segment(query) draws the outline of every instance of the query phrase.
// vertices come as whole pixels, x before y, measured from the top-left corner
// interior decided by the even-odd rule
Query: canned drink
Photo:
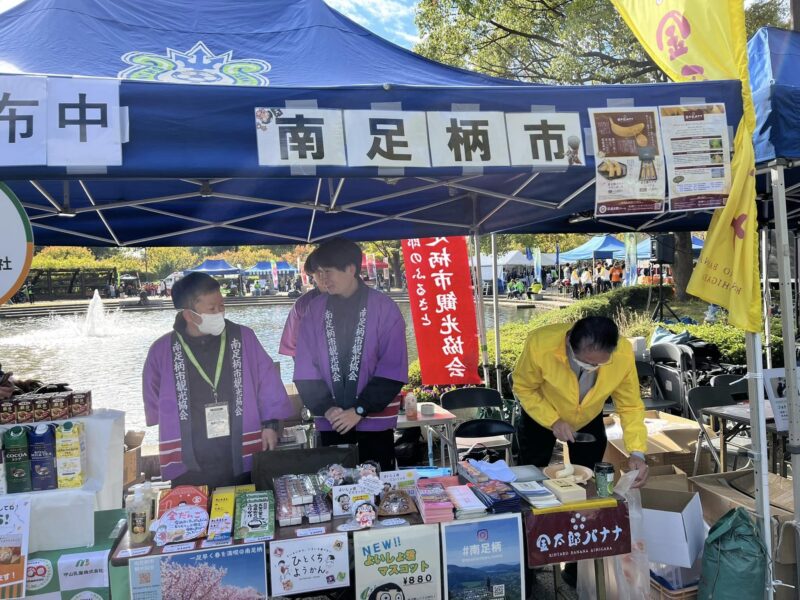
[[[610,463],[600,462],[595,464],[594,469],[594,477],[598,497],[609,497],[613,494],[614,480],[614,466]]]

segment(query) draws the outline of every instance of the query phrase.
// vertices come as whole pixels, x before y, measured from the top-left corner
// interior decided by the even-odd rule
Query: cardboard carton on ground
[[[688,477],[686,473],[680,468],[674,465],[650,466],[648,478],[644,487],[655,489],[672,490],[686,492],[690,491]]]
[[[696,421],[684,418],[659,411],[646,411],[645,418],[651,426],[655,424],[660,425],[658,432],[648,435],[648,444],[646,452],[649,467],[657,466],[673,465],[685,472],[692,472],[694,464],[694,458],[700,429]],[[603,460],[614,465],[618,475],[621,470],[627,470],[629,454],[626,452],[623,439],[610,439]],[[709,430],[712,438],[716,435]]]
[[[702,551],[706,535],[700,498],[697,493],[672,490],[645,488],[641,489],[644,535],[649,561],[690,568]]]
[[[123,486],[126,487],[136,482],[140,475],[141,468],[142,443],[146,433],[142,431],[126,431],[124,438],[124,444],[126,449],[124,453],[124,473]]]
[[[742,506],[755,517],[756,512],[754,475],[752,469],[731,472],[690,477],[690,484],[700,495],[704,518],[712,526],[729,510]],[[795,544],[795,537],[791,523],[793,518],[792,481],[772,473],[767,473],[770,492],[774,577],[790,585],[796,585],[795,565],[796,561]],[[794,590],[779,585],[774,596],[777,600],[787,600],[796,598]]]

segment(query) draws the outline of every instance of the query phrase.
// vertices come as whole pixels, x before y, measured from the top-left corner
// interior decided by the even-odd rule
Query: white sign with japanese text
[[[505,114],[511,163],[514,166],[555,167],[581,166],[585,165],[585,158],[582,131],[578,113],[509,113]]]
[[[111,80],[68,78],[48,78],[47,83],[47,162],[48,166],[118,166],[122,164],[122,142],[120,118],[119,81]]]
[[[46,117],[47,97],[47,80],[43,77],[0,76],[0,166],[43,165],[47,164],[47,121]]]
[[[276,541],[270,543],[270,572],[272,596],[287,595],[349,586],[350,578],[348,536],[345,532],[327,535],[305,538]]]
[[[3,234],[0,238],[0,306],[18,292],[24,283],[29,271],[33,256],[34,245],[32,231],[27,214],[14,193],[4,184],[0,183],[0,221],[3,225]]]
[[[474,112],[428,112],[427,116],[431,153],[431,162],[434,167],[485,167],[509,165],[509,157],[504,112],[476,111]]]
[[[426,117],[424,112],[413,111],[357,110],[344,110],[344,118],[347,143],[348,162],[350,166],[377,167],[430,167]]]
[[[24,598],[26,583],[26,564],[27,560],[30,526],[30,515],[31,501],[28,496],[20,495],[6,495],[0,499],[0,547],[5,555],[5,559],[0,562],[0,596],[7,598]]]
[[[342,114],[341,110],[306,108],[273,108],[257,107],[255,111],[259,165],[265,166],[342,166],[347,165]]]

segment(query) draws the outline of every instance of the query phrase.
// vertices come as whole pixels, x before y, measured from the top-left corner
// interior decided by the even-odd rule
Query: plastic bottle
[[[135,491],[132,501],[126,506],[128,513],[128,526],[131,543],[142,543],[146,542],[149,536],[151,503],[149,499],[144,496],[143,490],[140,488]]]
[[[417,419],[417,400],[415,395],[412,391],[404,397],[406,419]]]

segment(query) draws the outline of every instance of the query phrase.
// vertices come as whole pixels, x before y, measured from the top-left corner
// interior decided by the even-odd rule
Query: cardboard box
[[[705,538],[705,529],[703,521],[703,514],[699,493],[647,488],[641,488],[641,494],[643,515],[644,535],[649,561],[690,568],[703,549]]]
[[[123,486],[127,487],[136,482],[139,477],[142,470],[141,465],[142,460],[141,456],[142,448],[142,443],[146,433],[142,431],[127,431],[124,438],[124,444],[125,448],[124,455],[124,469]]]
[[[755,484],[753,469],[730,472],[691,477],[689,482],[695,490],[699,492],[705,519],[712,526],[728,511],[741,506],[755,516],[756,510],[754,495]],[[797,585],[795,572],[796,554],[795,536],[791,524],[794,511],[792,481],[772,473],[767,473],[770,492],[774,571],[776,578],[790,585]],[[776,600],[787,600],[795,598],[794,590],[779,585],[775,595]]]
[[[699,424],[695,421],[659,411],[646,411],[645,418],[649,428],[658,431],[648,435],[647,462],[650,467],[659,466],[675,466],[687,473],[693,472],[695,452],[700,431]],[[614,465],[618,477],[621,471],[628,470],[628,462],[629,454],[626,452],[623,439],[609,439],[603,461]],[[713,431],[707,428],[712,439],[716,436]],[[619,418],[614,416],[616,422]]]
[[[647,481],[645,487],[653,489],[659,489],[681,491],[686,492],[690,491],[689,483],[687,474],[680,468],[674,465],[663,465],[650,467]]]

